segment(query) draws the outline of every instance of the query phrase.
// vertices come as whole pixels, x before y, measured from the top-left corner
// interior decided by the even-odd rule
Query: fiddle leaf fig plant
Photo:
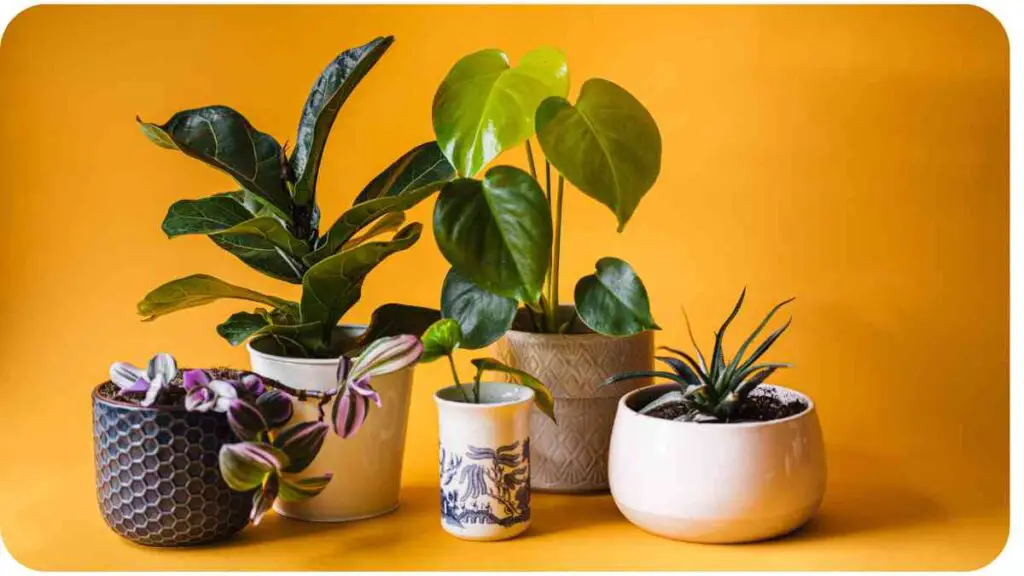
[[[372,340],[366,337],[354,343],[343,341],[334,327],[359,299],[364,278],[390,255],[409,249],[420,239],[422,224],[405,224],[404,212],[437,192],[456,173],[436,141],[416,146],[380,173],[356,197],[355,203],[321,234],[317,193],[318,175],[330,129],[348,97],[393,43],[391,35],[342,52],[324,70],[314,84],[303,109],[293,152],[273,137],[257,130],[243,115],[225,106],[213,106],[177,112],[163,125],[139,121],[142,132],[157,145],[182,152],[232,176],[239,189],[198,199],[179,200],[170,207],[161,227],[169,237],[202,234],[252,268],[275,279],[303,286],[299,303],[254,291],[200,273],[173,280],[149,292],[138,305],[138,311],[147,321],[169,313],[226,298],[251,301],[262,306],[233,314],[217,327],[218,333],[234,346],[258,336],[269,352],[298,357],[334,357],[347,348],[363,346]],[[440,315],[426,316],[418,311],[406,315],[401,305],[393,304],[383,313],[373,315],[381,324],[366,331],[375,338],[402,333],[418,334]]]
[[[471,361],[477,371],[468,392],[459,376],[454,360],[454,351],[462,346],[463,333],[458,322],[451,318],[443,318],[430,326],[422,336],[423,351],[419,362],[428,363],[446,356],[451,370],[454,386],[459,389],[465,403],[480,403],[480,384],[484,371],[492,371],[502,373],[512,377],[521,385],[534,391],[534,403],[538,409],[555,422],[554,398],[547,386],[527,372],[508,366],[492,357],[478,358]]]
[[[492,343],[511,326],[520,304],[531,311],[534,331],[551,333],[568,331],[574,322],[558,318],[561,244],[565,182],[611,209],[621,232],[659,175],[661,160],[661,137],[653,117],[633,95],[610,81],[597,78],[585,81],[575,102],[568,100],[569,74],[563,53],[547,47],[528,52],[514,67],[505,53],[491,48],[465,56],[452,67],[435,94],[432,111],[433,126],[438,145],[459,176],[443,185],[435,207],[433,222],[436,242],[452,268],[442,290],[442,313],[466,328],[464,347],[479,348]],[[577,312],[582,323],[595,332],[611,336],[626,336],[658,327],[651,316],[646,289],[631,265],[614,257],[598,260],[596,273],[580,280],[575,289]],[[529,169],[503,165],[488,167],[502,152],[524,144]],[[544,155],[543,178],[539,174],[531,141],[535,136]]]

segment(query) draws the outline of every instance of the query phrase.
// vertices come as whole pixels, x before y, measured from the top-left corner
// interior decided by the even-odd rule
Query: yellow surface
[[[0,285],[4,459],[0,472],[0,530],[14,558],[36,569],[343,568],[609,569],[642,568],[973,568],[987,563],[1000,551],[1008,530],[1008,45],[999,23],[980,9],[965,7],[624,8],[360,7],[225,8],[45,7],[31,9],[12,22],[0,45],[0,228],[3,280]],[[533,46],[552,43],[566,50],[575,89],[589,76],[604,76],[629,88],[656,117],[664,139],[663,174],[623,234],[616,235],[612,212],[574,191],[567,196],[562,298],[601,255],[616,255],[630,261],[648,284],[662,344],[685,342],[679,305],[685,302],[701,335],[709,336],[744,285],[750,286],[750,302],[729,344],[774,302],[795,294],[794,325],[772,354],[796,364],[777,379],[816,398],[831,464],[827,496],[818,518],[793,538],[736,547],[688,545],[649,536],[624,521],[608,497],[535,496],[533,528],[522,539],[499,544],[465,544],[441,532],[436,506],[436,417],[430,394],[447,380],[441,364],[419,368],[411,418],[402,509],[386,518],[345,525],[309,525],[273,517],[225,546],[163,552],[130,545],[106,529],[94,502],[89,391],[115,359],[141,361],[157,350],[172,350],[185,365],[247,364],[245,352],[222,343],[212,328],[238,307],[227,302],[141,324],[133,312],[136,299],[163,281],[193,272],[209,272],[256,289],[295,297],[295,290],[259,276],[203,238],[165,239],[158,225],[173,200],[229,190],[230,180],[200,163],[154,146],[139,133],[133,116],[161,122],[181,108],[225,103],[243,112],[261,130],[290,141],[311,81],[336,52],[390,32],[398,41],[349,101],[334,128],[319,188],[328,224],[373,175],[414,144],[430,139],[430,102],[437,84],[457,57],[482,47],[501,46],[515,58]],[[410,253],[393,257],[372,275],[350,321],[364,320],[374,307],[389,300],[436,306],[445,266],[428,234]],[[429,222],[431,204],[413,210],[412,219]],[[520,152],[502,160],[522,163]]]

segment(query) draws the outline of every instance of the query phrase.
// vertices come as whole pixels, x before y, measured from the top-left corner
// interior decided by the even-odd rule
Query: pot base
[[[446,532],[455,537],[461,540],[477,542],[493,542],[507,540],[514,538],[520,535],[528,529],[530,525],[529,521],[518,523],[509,528],[505,528],[498,530],[489,530],[485,527],[481,527],[480,531],[475,532],[464,528],[460,530],[449,527],[442,518],[441,523]]]
[[[301,515],[282,511],[276,503],[273,508],[278,515],[292,520],[315,523],[321,523],[325,524],[349,522],[376,518],[387,515],[394,512],[401,506],[400,502],[389,508],[379,512],[375,512],[367,514],[354,516],[330,517],[304,517]]]
[[[783,516],[767,518],[682,518],[640,511],[628,507],[616,501],[616,506],[630,522],[650,533],[670,539],[695,543],[728,544],[760,541],[789,534],[804,525],[814,514],[819,506],[818,502]]]

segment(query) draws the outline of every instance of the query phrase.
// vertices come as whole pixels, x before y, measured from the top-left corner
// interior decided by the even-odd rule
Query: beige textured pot
[[[654,348],[654,333],[649,331],[628,337],[615,338],[594,334],[538,334],[511,329],[497,344],[497,354],[500,360],[534,375],[550,388],[555,398],[556,425],[534,407],[531,413],[531,486],[537,490],[572,493],[608,490],[607,462],[610,437],[619,398],[631,391],[652,383],[647,379],[626,381],[602,388],[598,386],[609,377],[617,373],[652,369]]]

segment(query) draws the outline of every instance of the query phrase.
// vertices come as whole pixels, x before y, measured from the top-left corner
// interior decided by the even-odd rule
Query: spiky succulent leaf
[[[655,358],[671,367],[688,385],[700,386],[703,383],[690,366],[683,361],[676,358],[661,356],[656,356]]]
[[[756,328],[737,350],[727,369],[728,373],[735,373],[742,363],[749,365],[753,362],[747,364],[743,359],[744,354],[749,346],[757,337],[765,327],[777,311],[795,299],[796,298],[789,298],[774,306]]]
[[[691,323],[684,306],[682,310],[688,334],[695,351],[699,360],[699,369],[705,373],[707,372],[708,368],[705,358],[693,334]]]
[[[710,380],[719,391],[720,377],[725,368],[723,344],[725,333],[728,327],[739,312],[745,298],[746,288],[744,288],[737,302],[732,311],[715,335],[715,343],[712,358],[712,365],[709,374]]]
[[[685,379],[674,372],[658,371],[651,371],[634,371],[617,374],[610,377],[600,384],[599,387],[609,386],[618,382],[634,379],[647,378],[666,378],[684,387],[689,385]]]
[[[752,352],[750,356],[740,367],[740,371],[746,370],[764,354],[786,330],[790,326],[792,319],[790,318],[785,324],[773,332]]]
[[[676,355],[688,362],[691,367],[703,384],[710,384],[711,380],[709,375],[704,367],[704,363],[700,361],[700,363],[687,353],[681,350],[666,346],[659,346],[659,350],[664,350]]]
[[[662,395],[642,408],[638,413],[643,415],[651,412],[663,406],[674,403],[685,402],[684,392],[679,390],[672,390]]]

